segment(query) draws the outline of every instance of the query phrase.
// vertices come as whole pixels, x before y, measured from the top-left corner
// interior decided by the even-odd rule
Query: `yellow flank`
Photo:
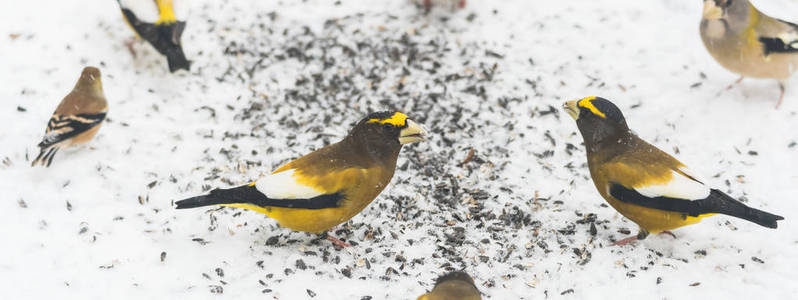
[[[177,21],[173,10],[173,0],[155,0],[156,4],[157,4],[160,16],[159,20],[155,21],[155,25],[168,24],[174,23]]]
[[[407,117],[405,114],[399,112],[395,112],[392,117],[388,119],[371,119],[366,122],[368,123],[391,124],[399,127],[404,126],[405,126]]]
[[[428,296],[426,295],[428,294],[425,294],[416,299],[419,300],[430,300]]]
[[[590,96],[592,97],[587,97],[582,99],[578,101],[578,106],[587,108],[588,109],[594,114],[602,118],[606,118],[606,115],[600,111],[593,105],[592,101],[597,97],[594,96]]]
[[[632,204],[621,202],[612,198],[609,203],[624,216],[631,220],[650,233],[655,234],[668,230],[672,230],[681,227],[698,223],[704,218],[716,215],[717,214],[705,214],[695,217],[689,216],[685,214],[644,207]]]
[[[653,185],[663,185],[669,183],[673,178],[673,173],[670,167],[653,159],[647,159],[648,168],[640,168],[637,164],[633,165],[626,162],[608,162],[602,167],[604,172],[608,173],[608,178],[625,186],[635,188],[640,188]]]

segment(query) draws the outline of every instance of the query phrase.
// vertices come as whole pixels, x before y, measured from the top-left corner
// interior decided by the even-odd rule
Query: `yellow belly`
[[[250,204],[227,204],[223,206],[247,209],[262,213],[275,220],[282,226],[297,231],[313,233],[321,233],[349,220],[360,211],[348,211],[344,208],[310,209],[278,208],[280,207],[262,207]]]
[[[704,218],[715,215],[716,214],[705,214],[694,217],[681,213],[662,210],[644,207],[637,205],[622,202],[615,200],[610,200],[609,203],[620,213],[637,224],[643,229],[651,233],[655,234],[660,232],[698,223]]]

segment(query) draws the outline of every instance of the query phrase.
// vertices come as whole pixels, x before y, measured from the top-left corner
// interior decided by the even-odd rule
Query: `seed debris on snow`
[[[184,193],[202,193],[216,187],[240,185],[296,157],[339,140],[359,117],[374,110],[399,109],[432,130],[431,140],[403,148],[392,184],[359,215],[329,233],[358,246],[353,249],[337,249],[315,235],[292,232],[257,214],[229,208],[198,211],[202,219],[192,219],[187,211],[175,212],[181,224],[203,223],[177,239],[208,258],[198,262],[208,282],[193,285],[221,294],[228,283],[228,294],[251,283],[259,293],[285,294],[276,286],[311,273],[321,280],[363,280],[428,289],[434,277],[445,271],[467,269],[488,298],[512,285],[532,286],[534,295],[585,293],[583,289],[551,286],[552,280],[604,263],[592,257],[626,258],[608,270],[634,280],[687,264],[686,256],[700,262],[714,253],[696,248],[677,253],[606,249],[609,240],[632,233],[631,224],[608,214],[611,208],[599,202],[576,211],[573,203],[603,200],[576,198],[568,193],[589,184],[583,150],[575,132],[559,132],[561,110],[545,98],[560,98],[550,88],[586,86],[599,91],[635,92],[636,82],[618,82],[588,71],[585,76],[557,75],[584,66],[573,61],[551,74],[542,75],[549,59],[532,49],[521,60],[508,45],[460,36],[466,20],[471,27],[491,18],[490,11],[448,16],[446,20],[375,12],[343,15],[316,26],[286,20],[281,8],[266,12],[216,18],[213,4],[197,7],[201,22],[192,21],[189,27],[206,29],[202,37],[222,48],[210,66],[202,55],[192,70],[191,88],[235,87],[222,104],[184,103],[209,123],[179,134],[170,134],[163,150],[182,154],[180,141],[200,137],[204,142],[196,150],[203,158],[183,173],[150,175],[138,183],[138,194],[122,199],[142,209],[141,215],[114,218],[120,225],[143,217],[150,228],[162,223],[152,216],[169,212],[163,189],[172,187]],[[213,252],[229,242],[237,248],[242,240],[251,240],[243,265],[255,275],[239,278],[240,271],[221,263],[230,256]],[[745,145],[737,150],[750,161],[765,154]],[[89,207],[75,197],[67,205],[73,216]],[[166,104],[146,104],[147,115],[168,113]],[[324,289],[300,284],[299,293],[326,295]],[[528,74],[508,71],[519,62],[528,68],[543,70]],[[411,298],[372,292],[360,299]],[[729,188],[755,180],[738,172],[742,176],[728,183]],[[109,125],[137,128],[136,119],[124,123],[108,119]],[[169,246],[170,266],[183,257]],[[143,151],[141,144],[120,149],[120,153]],[[561,188],[553,189],[544,176],[563,183]],[[710,84],[702,73],[697,92]],[[636,99],[635,112],[647,109]],[[80,226],[80,234],[87,236],[88,224]],[[161,263],[166,259],[162,245],[150,254],[161,250]],[[187,34],[185,44],[200,38]],[[150,96],[163,92],[151,87]],[[182,176],[199,173],[191,181]],[[214,84],[200,82],[213,76]],[[160,229],[146,228],[148,235]],[[203,47],[204,55],[215,55]],[[575,61],[589,61],[580,55]],[[161,232],[171,233],[164,224]],[[20,198],[19,207],[28,207]],[[751,252],[742,252],[746,261]]]

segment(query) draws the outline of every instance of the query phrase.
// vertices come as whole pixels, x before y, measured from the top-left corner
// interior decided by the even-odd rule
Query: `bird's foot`
[[[623,246],[628,244],[632,242],[638,241],[638,236],[636,235],[623,239],[612,243],[613,246]]]
[[[133,46],[133,44],[137,41],[134,39],[130,39],[126,41],[124,43],[126,47],[131,54],[133,58],[137,58],[137,54]]]
[[[672,236],[675,239],[677,239],[677,236],[673,233],[669,231],[665,230],[667,231],[663,231],[659,233],[660,235],[664,234]]]
[[[780,106],[784,97],[785,91],[785,86],[783,82],[781,82],[779,83],[780,91],[780,96],[776,106],[776,108],[777,110]]]
[[[326,239],[331,242],[336,246],[340,248],[352,247],[351,245],[339,239],[329,235],[328,236],[327,234]]]
[[[733,83],[727,86],[726,90],[730,90],[732,88],[736,85],[740,83],[744,78],[744,76],[742,76]]]

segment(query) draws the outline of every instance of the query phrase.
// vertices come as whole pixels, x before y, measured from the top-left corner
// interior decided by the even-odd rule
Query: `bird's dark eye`
[[[388,123],[384,124],[383,125],[383,129],[386,131],[391,131],[394,126],[390,124],[386,124]]]

